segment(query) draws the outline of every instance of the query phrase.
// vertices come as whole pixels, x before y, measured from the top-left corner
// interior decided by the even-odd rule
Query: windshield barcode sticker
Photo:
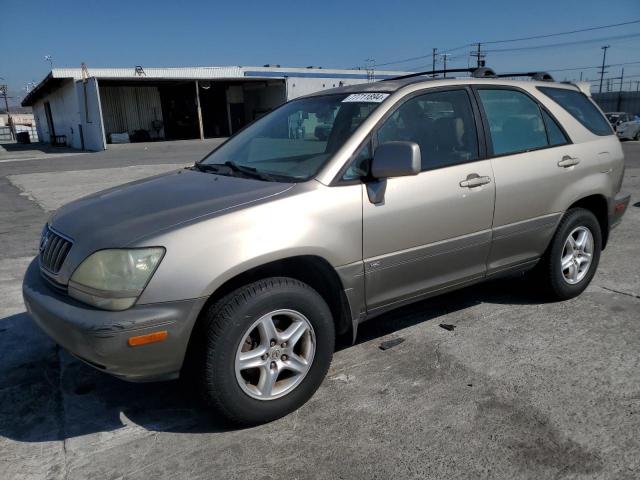
[[[371,92],[373,93],[360,93],[352,94],[342,100],[343,103],[348,102],[360,102],[381,103],[390,95],[387,93]]]

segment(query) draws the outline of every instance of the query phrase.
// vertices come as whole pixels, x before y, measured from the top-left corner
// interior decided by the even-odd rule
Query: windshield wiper
[[[227,161],[223,164],[228,167],[235,172],[241,173],[247,176],[267,181],[276,181],[273,176],[263,172],[258,171],[257,168],[240,165],[235,162],[231,161]]]
[[[237,164],[236,162],[231,161],[227,161],[223,164],[208,164],[197,162],[194,164],[193,168],[203,172],[211,172],[223,175],[231,175],[240,174],[246,177],[253,178],[265,181],[275,182],[282,181],[290,181],[292,180],[279,175],[273,175],[259,171],[255,168]]]

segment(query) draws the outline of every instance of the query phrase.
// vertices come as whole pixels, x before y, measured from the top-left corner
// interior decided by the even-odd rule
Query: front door
[[[372,204],[365,194],[363,201],[363,250],[368,311],[372,312],[455,285],[484,276],[490,245],[495,192],[495,186],[490,160],[485,159],[479,138],[474,105],[471,94],[466,88],[432,91],[414,96],[397,108],[383,123],[374,137],[378,144],[396,140],[413,141],[421,147],[422,172],[415,176],[388,179],[383,204]]]

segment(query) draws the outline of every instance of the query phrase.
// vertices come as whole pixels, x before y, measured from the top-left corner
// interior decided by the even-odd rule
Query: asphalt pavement
[[[593,283],[578,299],[547,304],[520,278],[496,280],[399,309],[362,325],[355,345],[341,347],[321,388],[305,406],[281,420],[254,428],[234,429],[198,404],[181,382],[130,384],[91,369],[57,347],[31,322],[22,305],[20,285],[27,264],[35,254],[40,230],[51,211],[64,202],[111,185],[189,164],[205,155],[216,143],[194,141],[118,146],[101,153],[0,149],[0,417],[0,479],[160,478],[415,479],[434,478],[582,479],[591,478],[638,479],[640,474],[640,142],[624,142],[627,168],[623,188],[633,194],[624,222],[613,232]],[[381,343],[396,339],[405,340],[389,349],[380,349]],[[455,325],[451,331],[440,324]]]

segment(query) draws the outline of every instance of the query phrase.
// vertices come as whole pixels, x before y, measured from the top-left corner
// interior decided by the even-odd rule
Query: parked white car
[[[640,118],[637,116],[632,114],[621,112],[612,112],[610,113],[606,113],[606,116],[616,131],[617,136],[621,139],[640,140]]]

